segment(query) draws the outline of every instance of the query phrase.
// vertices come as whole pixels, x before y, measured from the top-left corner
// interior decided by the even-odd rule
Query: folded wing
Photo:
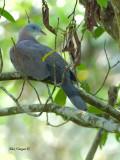
[[[42,58],[43,57],[45,53],[43,52],[41,46],[40,48],[38,43],[34,43],[34,41],[28,40],[24,40],[19,42],[18,42],[15,47],[11,48],[10,52],[10,56],[11,60],[14,65],[16,69],[17,70],[24,75],[33,77],[33,78],[41,80],[45,79],[49,77],[49,72],[45,60],[43,63]],[[49,48],[48,50],[50,50]]]

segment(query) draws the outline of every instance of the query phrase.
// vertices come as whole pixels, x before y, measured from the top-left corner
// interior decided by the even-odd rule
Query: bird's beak
[[[47,34],[43,31],[41,30],[40,30],[40,32],[45,35]]]

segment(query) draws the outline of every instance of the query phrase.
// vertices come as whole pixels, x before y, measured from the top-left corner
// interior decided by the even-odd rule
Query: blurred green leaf
[[[80,65],[76,67],[76,69],[77,71],[86,69],[87,68],[85,64],[80,64]]]
[[[4,10],[2,9],[4,8],[0,8],[0,15],[4,17],[8,20],[12,22],[15,22],[15,19],[13,17],[8,11]]]
[[[63,90],[61,89],[59,89],[55,97],[54,101],[55,103],[63,106],[64,104],[65,106],[66,100],[66,96]]]
[[[105,144],[107,140],[108,136],[108,132],[104,131],[103,131],[100,143],[100,148],[102,148]]]
[[[88,109],[88,112],[99,115],[100,115],[104,113],[102,111],[98,109],[93,106],[90,105]]]
[[[97,0],[98,5],[100,5],[100,7],[105,8],[107,8],[108,2],[108,0]]]
[[[115,136],[116,139],[119,143],[120,141],[120,133],[116,133]]]
[[[8,118],[6,117],[1,117],[0,120],[0,125],[6,124],[8,120]]]
[[[105,30],[101,27],[97,27],[93,32],[93,36],[96,38],[98,38],[103,34]]]
[[[85,81],[81,82],[81,87],[85,89],[83,90],[85,90],[90,93],[90,88],[89,84]]]

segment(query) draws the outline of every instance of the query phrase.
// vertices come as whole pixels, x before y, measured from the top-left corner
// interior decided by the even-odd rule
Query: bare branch
[[[28,24],[30,23],[30,17],[27,12],[27,10],[25,10],[26,15]]]
[[[109,114],[113,117],[117,119],[119,122],[120,120],[120,114],[119,110],[114,109],[112,106],[105,103],[101,100],[92,95],[81,89],[79,89],[79,93],[80,95],[85,101],[86,102],[105,112]],[[0,81],[12,80],[16,80],[23,79],[21,75],[19,73],[15,72],[11,72],[6,73],[2,73],[0,76]],[[40,82],[52,84],[49,81],[45,80],[44,80]],[[39,81],[30,77],[28,77],[28,79],[37,81]]]
[[[105,40],[104,47],[104,51],[107,61],[108,65],[108,69],[104,79],[100,87],[99,88],[93,95],[96,95],[103,87],[109,75],[109,74],[113,68],[117,66],[120,62],[120,61],[117,61],[112,67],[111,65],[107,54],[106,47],[106,42]]]
[[[53,98],[54,97],[52,97],[56,88],[56,87],[55,85],[53,89],[51,93],[48,83],[46,86],[47,86],[48,92],[49,97],[47,99],[45,103],[45,108],[50,100],[51,100],[52,103],[54,103]],[[54,125],[49,122],[49,116],[47,112],[46,113],[46,119],[47,125],[53,126]]]
[[[95,154],[95,152],[96,152],[102,138],[103,133],[105,132],[103,128],[100,128],[98,131],[96,136],[90,149],[86,157],[86,160],[93,160],[93,158]],[[115,104],[117,100],[118,94],[118,87],[114,86],[110,86],[108,92],[108,104],[114,107]],[[104,116],[105,118],[110,119],[110,116],[109,115],[105,113]],[[110,66],[110,63],[109,64]]]
[[[57,38],[59,26],[59,17],[58,20],[56,29],[55,42],[55,47],[54,47],[56,51],[57,47]]]
[[[99,144],[100,144],[101,139],[103,131],[105,131],[103,129],[99,129],[99,131],[98,131],[96,136],[90,149],[87,155],[85,160],[93,160],[94,156]]]
[[[110,121],[105,118],[96,116],[96,115],[83,111],[74,109],[69,107],[63,107],[53,104],[47,104],[46,108],[45,106],[44,108],[45,104],[34,104],[30,105],[23,105],[22,108],[18,107],[14,107],[4,108],[0,109],[0,116],[4,116],[17,114],[29,112],[43,112],[54,113],[62,117],[66,120],[72,121],[78,125],[86,127],[97,128],[102,128],[109,132],[116,133],[120,133],[120,124],[115,122],[116,121],[110,120]],[[24,108],[26,112],[25,112],[21,109]]]
[[[39,94],[37,90],[29,80],[27,80],[28,84],[33,88],[37,96],[37,98],[40,104],[42,104],[42,102],[41,102]]]
[[[6,73],[1,73],[0,76],[0,81],[4,81],[13,80],[19,80],[24,78],[19,74],[21,73],[15,72],[4,72]],[[31,77],[28,77],[29,80],[33,80],[38,81],[40,80],[37,80]],[[43,82],[50,83],[48,80],[44,80]],[[41,82],[42,82],[42,81],[41,80]]]
[[[25,80],[24,79],[21,90],[17,98],[15,99],[19,100],[23,92],[25,84]]]
[[[74,8],[72,12],[68,17],[69,19],[72,15],[73,17],[72,18],[74,19],[76,7],[77,7],[78,0],[76,0]]]
[[[2,51],[0,47],[0,75],[2,73],[3,67],[3,62]]]
[[[17,106],[21,108],[21,107],[18,101],[12,94],[7,91],[4,87],[0,86],[0,89],[6,93],[16,104]]]

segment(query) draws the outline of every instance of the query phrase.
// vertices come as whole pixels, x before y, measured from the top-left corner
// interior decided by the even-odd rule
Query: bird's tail
[[[87,107],[85,103],[81,97],[80,98],[79,90],[71,83],[73,82],[68,81],[70,82],[64,83],[62,84],[62,88],[66,94],[69,98],[73,105],[77,108],[81,110],[87,110]]]

